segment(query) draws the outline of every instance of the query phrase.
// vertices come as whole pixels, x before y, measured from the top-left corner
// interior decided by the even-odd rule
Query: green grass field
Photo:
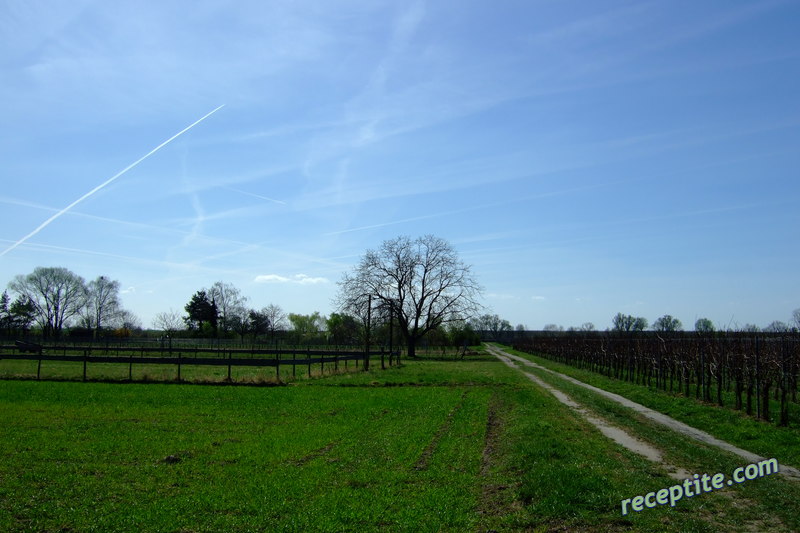
[[[466,361],[414,360],[398,368],[349,373],[297,381],[282,387],[12,380],[0,381],[0,531],[569,531],[701,531],[736,530],[741,524],[769,523],[771,490],[792,490],[783,479],[763,479],[724,492],[746,494],[739,500],[756,502],[731,515],[729,496],[711,493],[681,502],[677,508],[662,507],[622,517],[619,500],[675,484],[659,467],[609,441],[580,417],[518,373],[486,355],[468,357]],[[695,464],[712,470],[723,455],[708,450]],[[773,488],[747,492],[748,486]]]

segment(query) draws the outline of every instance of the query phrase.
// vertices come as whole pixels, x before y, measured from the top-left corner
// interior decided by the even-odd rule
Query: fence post
[[[788,426],[789,421],[788,414],[788,395],[789,382],[788,355],[788,339],[782,336],[781,341],[781,385],[780,408],[780,413],[779,426]]]
[[[131,352],[129,356],[129,381],[132,381],[132,368],[133,356],[133,352]],[[142,348],[142,352],[143,354],[143,350]]]
[[[276,378],[278,382],[279,384],[280,382],[280,353],[276,353]]]
[[[227,381],[230,382],[232,381],[231,376],[231,367],[232,351],[229,351],[228,363],[227,368]]]
[[[757,334],[755,337],[755,374],[756,396],[757,418],[761,418],[761,406],[760,383],[760,350],[759,337]]]
[[[700,364],[699,381],[698,385],[701,392],[701,397],[703,401],[706,401],[706,362],[704,345],[702,341],[699,342],[700,358]]]
[[[384,349],[385,348],[381,347],[381,364],[382,370],[384,370],[386,369],[384,359]]]
[[[41,360],[41,352],[38,360],[37,369],[37,380],[41,379],[40,378]]]
[[[177,371],[178,371],[177,377],[177,381],[181,381],[181,362],[182,354],[183,353],[179,352],[178,357],[178,367]]]
[[[311,367],[310,352],[310,348],[307,348],[307,352],[306,356],[307,362],[307,373],[309,379],[311,376]]]
[[[83,381],[86,381],[87,371],[87,357],[86,350],[84,350],[83,359]]]

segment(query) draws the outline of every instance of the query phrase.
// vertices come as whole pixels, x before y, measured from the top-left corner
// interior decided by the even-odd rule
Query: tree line
[[[278,338],[294,343],[355,345],[363,343],[403,341],[411,354],[420,341],[437,346],[478,344],[481,334],[488,340],[505,338],[509,332],[528,330],[522,323],[515,326],[496,314],[479,314],[481,307],[476,301],[481,291],[468,266],[462,263],[454,249],[445,240],[430,235],[413,240],[405,236],[384,242],[380,249],[367,251],[359,264],[342,278],[334,304],[338,310],[327,317],[316,311],[309,315],[286,313],[279,305],[271,304],[258,309],[248,306],[248,298],[233,284],[219,281],[194,293],[184,307],[185,315],[171,309],[155,316],[152,327],[170,337],[181,336],[210,338],[269,339],[272,343]],[[121,307],[120,282],[103,275],[89,281],[63,267],[37,267],[31,274],[15,276],[0,298],[0,330],[8,337],[17,334],[26,335],[35,327],[44,338],[61,338],[66,328],[73,337],[128,336],[142,329],[141,323],[134,313]],[[644,331],[673,332],[683,331],[682,321],[668,314],[659,317],[650,325],[646,318],[616,313],[609,331],[628,332]],[[800,329],[800,309],[795,309],[789,322],[775,321],[762,329],[750,323],[737,330],[747,332],[788,332]],[[698,318],[693,330],[703,333],[716,331],[713,322],[706,318]],[[587,322],[566,331],[597,331],[593,323]],[[543,330],[551,332],[565,331],[561,325],[547,324]]]
[[[274,341],[278,336],[295,343],[374,344],[403,342],[411,358],[421,340],[436,345],[465,345],[479,343],[473,318],[481,307],[477,300],[482,291],[471,271],[448,242],[431,234],[414,239],[405,236],[385,241],[377,250],[368,250],[354,269],[343,275],[334,304],[337,310],[326,317],[317,312],[307,315],[285,312],[275,303],[259,309],[248,306],[248,298],[233,284],[219,281],[194,293],[184,307],[185,314],[172,309],[155,315],[152,326],[171,339],[177,335],[202,337],[254,339],[265,336]],[[7,291],[3,294],[1,318],[9,336],[13,331],[27,333],[35,324],[44,338],[61,338],[67,329],[95,337],[107,335],[109,331],[124,332],[142,328],[134,314],[122,308],[119,295],[120,283],[103,275],[87,283],[82,277],[62,267],[37,267],[31,274],[16,276],[7,288],[17,296],[13,303]]]
[[[650,330],[658,332],[677,332],[684,331],[682,322],[673,316],[666,314],[656,319],[651,325],[645,317],[638,317],[618,312],[612,319],[612,326],[606,331],[619,332],[636,332]],[[789,322],[785,322],[777,320],[762,328],[750,323],[744,325],[726,328],[729,331],[735,331],[753,333],[763,332],[768,333],[800,332],[800,309],[795,309]],[[580,326],[565,328],[556,324],[548,324],[544,326],[543,331],[554,332],[592,332],[597,330],[592,322],[586,322]],[[701,333],[711,333],[719,330],[710,319],[703,317],[697,319],[694,324],[694,331]],[[505,331],[511,331],[510,323]]]
[[[18,275],[7,286],[17,297],[12,301],[7,289],[0,297],[0,323],[6,335],[10,336],[14,333],[26,334],[36,325],[44,338],[59,338],[66,327],[91,335],[98,335],[106,331],[122,332],[141,328],[141,324],[136,315],[122,307],[119,296],[120,283],[105,276],[100,276],[88,282],[82,277],[63,267],[37,267],[29,275]]]

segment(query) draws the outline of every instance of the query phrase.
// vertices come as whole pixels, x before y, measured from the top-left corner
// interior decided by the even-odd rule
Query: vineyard
[[[570,333],[531,337],[514,343],[515,349],[614,378],[687,396],[693,395],[699,400],[730,406],[766,421],[775,421],[782,426],[800,422],[800,405],[797,398],[800,363],[800,334],[711,333],[707,334],[641,332],[632,334],[604,333]]]

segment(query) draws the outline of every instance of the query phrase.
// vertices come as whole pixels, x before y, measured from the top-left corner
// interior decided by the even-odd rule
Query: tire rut
[[[668,475],[674,479],[679,480],[690,478],[692,474],[684,469],[670,464],[664,461],[661,451],[647,443],[640,440],[622,429],[615,426],[589,412],[586,408],[561,391],[545,382],[535,375],[522,371],[527,378],[552,394],[558,401],[569,407],[594,426],[604,435],[629,450],[643,456],[652,462],[657,463],[667,471]],[[508,354],[499,350],[490,348],[490,352],[511,368],[521,371],[513,362]]]
[[[450,428],[454,417],[461,408],[466,398],[468,390],[462,393],[458,404],[453,407],[436,433],[415,464],[413,468],[418,471],[427,470],[430,460],[436,450],[441,439]]]
[[[631,409],[645,417],[685,436],[734,454],[752,463],[769,459],[735,446],[713,436],[708,433],[688,425],[659,412],[632,401],[619,395],[593,386],[569,376],[552,370],[521,357],[503,351],[493,346],[489,346],[489,352],[499,358],[503,357],[552,374],[591,391]],[[786,478],[796,481],[800,481],[800,470],[793,467],[781,464],[779,472]]]

